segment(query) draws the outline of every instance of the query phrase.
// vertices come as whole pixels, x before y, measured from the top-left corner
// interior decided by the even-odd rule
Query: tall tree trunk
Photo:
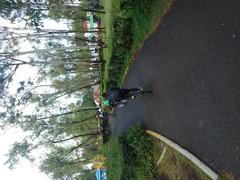
[[[89,117],[85,119],[78,121],[74,121],[63,123],[58,123],[61,125],[75,125],[76,124],[85,122],[94,118],[96,118],[96,116],[97,114],[94,115]]]
[[[51,115],[52,116],[48,116],[37,118],[35,118],[34,116],[28,115],[23,116],[26,118],[32,118],[37,121],[38,120],[50,119],[51,118],[58,117],[66,115],[74,114],[80,112],[90,110],[96,110],[99,108],[97,107],[86,107],[79,109],[75,111],[71,111],[63,113]]]
[[[89,48],[85,46],[73,46],[71,47],[62,47],[47,49],[40,49],[28,51],[20,52],[13,52],[15,53],[8,52],[0,53],[0,56],[8,58],[12,58],[18,56],[20,56],[28,54],[33,54],[44,53],[48,53],[50,51],[59,51],[76,50],[80,50],[78,49],[84,50]],[[91,47],[99,47],[98,45],[94,45]]]
[[[74,136],[73,136],[69,138],[58,140],[50,140],[47,142],[54,143],[60,143],[71,140],[76,138],[90,136],[95,136],[100,134],[97,132],[93,132],[91,133],[82,134]]]

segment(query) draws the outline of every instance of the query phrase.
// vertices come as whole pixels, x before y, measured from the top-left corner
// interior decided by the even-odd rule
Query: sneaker
[[[131,98],[131,99],[135,99],[136,97],[132,95]]]
[[[141,87],[139,87],[139,89],[142,93],[143,92],[143,88]]]

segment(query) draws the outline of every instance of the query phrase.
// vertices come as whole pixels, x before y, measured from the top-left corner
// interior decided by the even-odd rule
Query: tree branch
[[[69,138],[58,140],[50,140],[47,142],[51,143],[55,143],[53,144],[58,143],[60,143],[71,140],[76,138],[88,136],[95,136],[100,134],[96,132],[94,133],[90,133],[82,134],[74,136],[73,136]]]

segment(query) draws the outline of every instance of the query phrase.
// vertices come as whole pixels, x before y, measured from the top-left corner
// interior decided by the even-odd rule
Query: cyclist
[[[110,89],[107,93],[103,93],[104,100],[103,103],[105,106],[114,106],[118,104],[121,100],[129,99],[130,98],[134,99],[136,97],[130,93],[139,92],[143,92],[143,88],[134,88],[128,89],[112,88],[114,89]]]

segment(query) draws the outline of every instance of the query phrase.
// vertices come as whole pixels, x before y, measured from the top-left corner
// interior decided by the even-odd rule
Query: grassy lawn
[[[106,28],[106,33],[104,38],[108,46],[108,48],[104,50],[105,68],[104,67],[103,80],[104,84],[103,91],[111,87],[121,86],[123,82],[126,73],[132,61],[139,50],[143,44],[145,40],[150,34],[158,25],[163,17],[170,8],[173,0],[101,0],[101,1],[105,8],[106,13],[102,17],[104,23]]]
[[[106,82],[110,81],[109,80],[109,74],[108,76],[109,71],[109,67],[110,61],[112,54],[112,48],[113,50],[112,43],[113,28],[113,24],[114,16],[115,18],[117,12],[116,10],[118,9],[120,2],[120,0],[101,0],[101,4],[103,5],[106,12],[106,13],[101,16],[102,20],[106,29],[106,33],[103,38],[106,44],[107,44],[107,48],[105,50],[104,48],[103,56],[105,61],[105,65],[103,71],[103,83],[104,81],[103,88],[103,92],[107,91],[106,90]]]
[[[120,180],[121,178],[122,173],[124,165],[123,152],[121,148],[121,144],[120,144],[118,139],[116,138],[110,138],[108,142],[104,145],[103,146],[103,153],[106,159],[107,175],[107,179],[114,180]]]
[[[106,29],[106,34],[104,36],[104,40],[107,45],[108,48],[104,49],[103,54],[104,59],[105,61],[105,65],[103,71],[103,80],[104,82],[108,81],[108,72],[109,64],[111,56],[112,50],[112,45],[111,41],[112,37],[112,25],[111,27],[112,21],[112,0],[101,0],[101,5],[102,3],[105,9],[106,13],[102,15],[102,20]],[[105,89],[102,90],[105,91]]]

